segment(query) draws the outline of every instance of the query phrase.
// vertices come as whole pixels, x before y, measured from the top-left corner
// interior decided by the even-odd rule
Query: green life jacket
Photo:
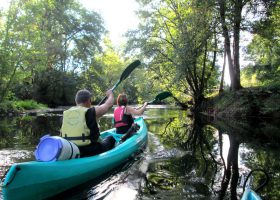
[[[61,129],[61,133],[64,138],[71,141],[77,145],[79,146],[83,146],[88,145],[91,143],[90,136],[90,130],[87,125],[86,123],[86,119],[85,115],[88,109],[84,107],[80,106],[75,106],[63,112],[63,121]]]

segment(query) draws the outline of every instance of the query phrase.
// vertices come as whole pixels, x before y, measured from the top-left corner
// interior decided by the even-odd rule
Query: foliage
[[[11,113],[16,112],[18,111],[13,102],[11,101],[2,101],[4,102],[0,102],[0,111],[1,115],[0,116],[4,115],[2,114],[6,115],[6,113]]]
[[[85,71],[80,75],[83,77],[81,87],[86,88],[90,88],[94,95],[94,99],[96,103],[103,98],[105,94],[105,91],[112,87],[118,80],[125,66],[124,62],[119,54],[113,47],[111,42],[108,38],[104,38],[104,49],[103,53],[97,55],[95,60],[86,71]]]
[[[130,58],[125,60],[123,58],[124,56],[117,50],[113,46],[111,42],[108,38],[104,38],[104,49],[103,53],[96,56],[96,60],[86,71],[81,74],[81,87],[91,89],[94,95],[93,100],[95,103],[99,103],[99,101],[105,96],[105,91],[112,87],[119,79],[125,68],[132,62],[137,59]],[[149,77],[144,65],[142,64],[133,71],[126,80],[121,83],[114,91],[116,98],[118,94],[123,92],[128,95],[129,103],[135,103],[139,102],[148,101],[151,96],[152,87],[151,86]]]
[[[0,20],[3,24],[0,28],[0,64],[1,68],[0,73],[0,100],[4,99],[10,89],[14,88],[18,85],[29,86],[24,88],[28,90],[27,95],[23,96],[23,90],[18,95],[19,97],[30,98],[34,88],[36,86],[33,77],[38,78],[38,74],[47,70],[57,70],[69,73],[80,72],[86,69],[93,61],[95,56],[101,49],[100,43],[105,30],[101,17],[96,13],[85,9],[75,0],[58,1],[54,0],[41,0],[37,1],[29,0],[24,1],[16,0],[12,0],[9,7]],[[43,102],[47,102],[62,103],[60,101],[49,99],[40,99]],[[45,95],[46,98],[52,97],[55,95]]]
[[[5,101],[0,103],[0,115],[1,117],[9,115],[14,115],[12,114],[18,113],[21,111],[25,110],[36,109],[46,108],[47,106],[43,104],[37,103],[36,101],[32,100],[17,100],[9,101],[5,100]]]
[[[37,73],[36,74],[34,78],[34,99],[50,106],[59,105],[69,105],[74,104],[74,97],[78,89],[79,77],[77,77],[77,75],[71,73],[63,72],[58,70],[52,69],[48,70],[47,70]]]
[[[150,1],[138,0],[141,8],[138,12],[141,21],[138,30],[128,32],[129,40],[126,47],[130,54],[125,55],[120,51],[115,49],[108,38],[104,37],[106,32],[101,16],[95,12],[89,11],[82,7],[77,0],[67,0],[63,1],[51,0],[26,1],[12,0],[8,9],[0,12],[0,101],[21,99],[25,100],[32,99],[51,106],[73,104],[75,92],[82,87],[93,91],[95,103],[104,97],[105,91],[114,85],[125,67],[136,58],[142,61],[141,69],[136,69],[129,78],[116,89],[115,94],[126,91],[131,102],[136,103],[150,100],[161,91],[171,91],[175,98],[166,100],[186,103],[192,98],[196,104],[203,100],[205,96],[210,96],[213,88],[217,87],[220,75],[216,60],[223,48],[221,40],[221,25],[218,17],[220,13],[217,6],[220,1],[176,0]],[[239,27],[233,19],[242,21],[240,29],[251,30],[256,35],[247,50],[254,64],[244,69],[241,74],[242,82],[245,86],[266,86],[270,84],[278,84],[279,74],[279,2],[256,0],[243,0],[241,1],[223,1],[226,5],[226,24],[229,28],[229,33],[238,36],[239,28],[234,34],[234,27]],[[238,18],[238,2],[242,2],[246,12],[242,19]],[[245,20],[246,16],[255,12],[256,20]],[[235,43],[236,50],[233,56],[239,56],[239,44]],[[258,12],[259,7],[264,9],[265,13]]]
[[[280,43],[279,39],[280,35],[280,25],[279,21],[280,13],[280,3],[275,1],[275,5],[270,8],[269,12],[268,17],[256,22],[253,27],[255,32],[252,42],[247,46],[248,58],[255,63],[251,64],[244,69],[242,73],[243,81],[246,86],[266,86],[275,84],[279,84],[280,76]]]
[[[279,117],[280,106],[280,85],[275,85],[268,87],[258,87],[244,88],[236,92],[230,91],[226,91],[208,100],[203,110],[207,111],[211,108],[217,112],[216,115],[226,117],[226,116],[241,117],[245,117],[243,118],[255,116],[262,117],[268,117],[272,118],[275,117]]]
[[[208,80],[217,78],[215,73],[211,72],[218,70],[215,67],[215,38],[214,30],[211,26],[213,18],[213,14],[207,2],[190,1],[166,0],[159,2],[159,6],[154,2],[140,1],[142,9],[139,11],[142,22],[139,27],[138,31],[131,32],[127,35],[130,37],[128,49],[140,49],[142,56],[148,59],[150,75],[153,79],[153,85],[159,85],[166,90],[167,89],[179,97],[181,96],[185,99],[187,95],[192,96],[195,100],[200,101],[205,94],[207,86],[210,86]]]
[[[14,104],[17,108],[23,110],[21,109],[26,110],[37,109],[42,108],[46,108],[47,106],[36,102],[33,100],[26,100],[24,101],[15,101]]]

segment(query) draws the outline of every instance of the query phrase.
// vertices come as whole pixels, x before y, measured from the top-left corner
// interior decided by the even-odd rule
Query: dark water
[[[280,161],[279,157],[280,131],[279,121],[266,122],[270,120],[261,120],[253,119],[249,121],[243,120],[232,120],[200,118],[189,118],[186,111],[182,111],[175,108],[154,107],[147,108],[144,116],[149,132],[149,138],[148,145],[145,151],[130,160],[124,165],[106,175],[52,198],[72,200],[81,199],[125,199],[129,200],[138,199],[169,199],[240,199],[242,192],[242,179],[253,169],[263,169],[268,173],[270,180],[258,193],[262,198],[275,200],[280,199]],[[57,136],[60,126],[61,114],[48,114],[36,116],[26,116],[0,120],[0,179],[10,165],[16,162],[22,162],[34,159],[33,152],[40,138],[47,133]],[[112,112],[100,120],[101,131],[112,127]],[[252,187],[256,189],[260,182],[264,181],[264,174],[260,171],[253,172]]]

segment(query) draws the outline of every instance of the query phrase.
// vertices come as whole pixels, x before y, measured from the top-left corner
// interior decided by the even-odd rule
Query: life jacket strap
[[[68,135],[66,133],[64,137],[66,140],[82,140],[84,143],[85,140],[89,140],[90,138],[90,136],[85,136],[85,134],[82,134],[82,136],[70,137],[66,136]]]
[[[126,121],[122,120],[118,121],[114,121],[115,124],[119,124],[122,123],[127,124]]]

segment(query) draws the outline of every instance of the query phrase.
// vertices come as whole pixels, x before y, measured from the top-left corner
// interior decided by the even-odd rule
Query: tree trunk
[[[226,24],[225,14],[226,10],[225,0],[218,0],[219,6],[221,24],[222,24],[223,35],[225,39],[225,49],[226,55],[228,59],[229,72],[231,81],[231,89],[235,91],[240,89],[241,88],[240,81],[240,76],[239,57],[239,42],[240,24],[236,23],[235,24],[234,28],[239,29],[238,30],[234,30],[238,32],[234,32],[234,46],[233,50],[234,56],[234,61],[232,58],[231,48],[230,37],[228,28]],[[233,6],[237,8],[238,3]],[[241,17],[240,20],[241,22]]]
[[[224,49],[224,55],[223,66],[221,80],[220,84],[219,93],[222,93],[223,92],[224,82],[224,75],[225,71],[226,57],[226,53]]]
[[[235,1],[234,2],[234,19],[233,38],[234,36],[233,43],[234,43],[233,50],[233,63],[235,78],[234,85],[232,85],[233,89],[233,90],[237,90],[241,88],[240,79],[240,56],[239,52],[240,46],[240,28],[241,20],[242,16],[241,15],[243,4],[242,5],[242,0],[237,0]]]

